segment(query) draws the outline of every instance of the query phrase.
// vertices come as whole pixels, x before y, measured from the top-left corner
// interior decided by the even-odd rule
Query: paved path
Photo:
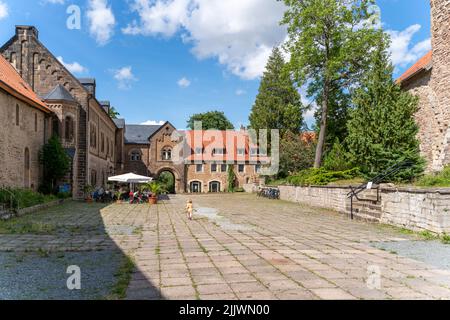
[[[135,274],[128,290],[128,299],[360,299],[450,299],[450,272],[421,262],[375,248],[371,244],[377,242],[392,242],[407,241],[412,239],[390,228],[351,221],[335,213],[300,206],[296,204],[260,199],[250,195],[201,195],[193,198],[198,212],[194,221],[187,220],[183,210],[187,196],[177,196],[157,206],[145,209],[150,220],[143,230],[140,247],[134,253],[139,272]]]
[[[387,251],[376,248],[377,243],[399,243],[417,239],[399,232],[392,228],[352,221],[330,211],[315,209],[286,202],[260,199],[248,194],[220,195],[193,196],[196,212],[194,221],[187,220],[184,213],[187,196],[174,196],[156,206],[116,204],[106,207],[81,203],[72,203],[22,218],[20,224],[53,225],[53,232],[17,234],[1,234],[4,227],[0,222],[0,252],[20,252],[24,254],[31,251],[72,252],[118,251],[134,258],[137,267],[127,290],[127,299],[450,299],[450,271]]]

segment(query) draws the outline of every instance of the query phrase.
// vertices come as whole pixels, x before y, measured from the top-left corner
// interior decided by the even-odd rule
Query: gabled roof
[[[21,77],[15,69],[4,57],[0,55],[0,88],[6,91],[13,96],[22,101],[46,113],[51,113],[51,111],[26,82]]]
[[[61,85],[57,85],[55,88],[42,98],[46,101],[51,101],[55,100],[62,101],[66,101],[75,103],[77,102],[75,98]]]
[[[125,144],[150,144],[149,139],[152,135],[158,131],[162,127],[159,125],[125,125]]]
[[[401,84],[402,83],[408,80],[423,71],[431,68],[432,66],[432,50],[431,50],[421,58],[397,79],[397,83]]]

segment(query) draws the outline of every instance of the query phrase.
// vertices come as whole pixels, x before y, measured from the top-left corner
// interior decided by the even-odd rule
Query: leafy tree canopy
[[[191,116],[187,123],[189,129],[194,130],[194,126],[195,122],[202,122],[202,130],[230,130],[235,129],[233,125],[227,118],[223,112],[215,111],[210,111],[210,112],[195,114]]]

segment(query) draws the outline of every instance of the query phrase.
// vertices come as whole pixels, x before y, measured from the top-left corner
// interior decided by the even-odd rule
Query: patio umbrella
[[[129,173],[127,174],[110,177],[109,176],[108,181],[113,182],[129,183],[130,185],[130,189],[132,188],[132,184],[140,184],[149,182],[153,180],[153,178],[144,176],[137,175],[133,173]]]

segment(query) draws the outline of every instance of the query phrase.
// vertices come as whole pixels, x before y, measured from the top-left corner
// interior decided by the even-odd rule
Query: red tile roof
[[[256,155],[251,155],[251,148],[257,148],[258,146],[250,141],[250,137],[248,131],[228,131],[208,130],[206,131],[185,131],[180,133],[184,135],[187,146],[191,153],[191,154],[186,157],[187,162],[204,161],[231,162],[242,162],[255,161],[268,163],[270,158],[266,156]],[[225,154],[213,154],[213,149],[225,149]],[[238,155],[238,149],[245,149],[245,154],[241,155]],[[198,148],[202,148],[203,153],[197,155],[195,151]]]
[[[51,111],[32,89],[21,77],[17,71],[14,68],[4,57],[0,55],[0,87],[16,98],[46,113],[51,113]]]
[[[397,79],[397,83],[401,84],[403,82],[409,79],[420,72],[424,70],[432,64],[432,52],[431,49],[428,53],[421,58],[412,66]]]

